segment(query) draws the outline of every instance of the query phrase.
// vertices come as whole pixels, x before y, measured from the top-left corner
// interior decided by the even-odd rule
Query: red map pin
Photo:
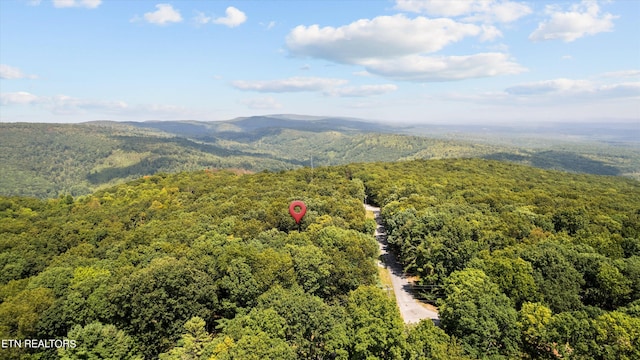
[[[300,224],[301,219],[303,218],[306,212],[306,205],[301,201],[297,200],[292,202],[291,203],[289,207],[289,212],[292,217],[293,217],[297,224]],[[296,207],[298,207],[300,211],[296,213]]]

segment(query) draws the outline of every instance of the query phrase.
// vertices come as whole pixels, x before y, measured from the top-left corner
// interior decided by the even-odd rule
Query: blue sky
[[[0,122],[79,122],[97,120],[225,120],[241,116],[268,114],[294,114],[344,116],[401,123],[503,123],[620,121],[640,123],[640,1],[379,0],[375,1],[277,1],[1,0],[0,5]]]

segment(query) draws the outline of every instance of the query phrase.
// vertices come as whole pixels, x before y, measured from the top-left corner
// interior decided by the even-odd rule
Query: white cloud
[[[466,37],[477,37],[481,41],[492,40],[503,35],[495,26],[486,24],[479,25],[457,22],[447,18],[429,19],[420,16],[412,19],[401,14],[392,16],[381,16],[370,20],[362,19],[341,27],[321,27],[317,25],[306,26],[300,25],[293,29],[286,38],[286,43],[291,54],[304,57],[308,56],[345,64],[362,65],[368,73],[400,80],[421,82],[457,80],[519,73],[527,70],[502,53],[484,53],[462,56],[428,56],[427,54],[437,52],[452,43],[460,41]]]
[[[78,98],[66,95],[44,96],[39,96],[26,92],[15,92],[13,93],[0,93],[0,104],[4,106],[16,105],[31,106],[46,110],[53,114],[68,116],[74,115],[103,117],[108,116],[127,119],[151,118],[158,119],[177,119],[194,118],[202,115],[182,107],[169,105],[147,104],[131,105],[123,101],[109,101]]]
[[[354,86],[340,87],[329,89],[325,91],[325,95],[331,96],[346,97],[365,97],[385,94],[391,92],[396,91],[398,87],[393,84],[381,84],[379,85],[370,85]]]
[[[640,77],[640,70],[621,70],[623,71],[618,71],[608,72],[601,74],[600,77],[615,78],[635,78]]]
[[[467,1],[456,1],[410,0],[397,0],[395,8],[399,10],[418,13],[425,13],[437,16],[458,16],[470,13],[474,1],[469,0]]]
[[[460,23],[450,19],[429,19],[422,17],[410,19],[403,15],[399,14],[392,16],[382,16],[371,19],[362,19],[341,27],[321,27],[317,25],[306,26],[302,25],[296,27],[287,35],[286,44],[291,53],[298,56],[311,56],[341,63],[357,63],[365,59],[376,58],[389,58],[417,53],[430,53],[438,51],[450,44],[459,41],[468,36],[478,36],[483,34],[483,30],[479,25]]]
[[[115,102],[85,99],[76,98],[64,95],[55,95],[57,96],[39,98],[38,102],[43,104],[55,114],[60,115],[78,114],[88,111],[94,111],[109,114],[115,114],[120,112],[129,108],[128,104],[122,101],[115,101]]]
[[[76,98],[63,95],[51,97],[47,106],[51,112],[57,115],[96,114],[103,114],[109,116],[132,118],[137,119],[141,117],[163,119],[182,119],[192,117],[194,112],[179,106],[163,104],[143,104],[131,105],[123,101],[110,101]]]
[[[396,9],[409,12],[422,13],[433,16],[456,17],[465,16],[464,21],[495,22],[501,22],[505,23],[512,22],[531,13],[531,8],[524,4],[506,0],[502,1],[494,0],[459,0],[455,1],[449,0],[396,0]]]
[[[319,92],[326,96],[349,97],[363,97],[380,95],[397,90],[397,86],[393,84],[383,84],[352,86],[345,86],[348,82],[347,80],[332,78],[304,77],[291,77],[291,78],[263,81],[235,81],[230,84],[239,90],[250,91],[275,93],[294,92]]]
[[[216,24],[224,25],[230,27],[235,27],[240,25],[246,21],[247,17],[245,13],[234,7],[230,6],[225,10],[226,16],[224,17],[220,17],[213,20],[212,22]]]
[[[54,7],[59,8],[82,7],[91,9],[96,8],[101,4],[102,0],[53,0]]]
[[[491,50],[493,52],[509,53],[509,47],[507,44],[503,43],[496,43],[486,47],[487,50]]]
[[[480,36],[480,40],[483,41],[490,41],[503,36],[502,32],[494,26],[490,25],[482,25],[482,32]]]
[[[488,5],[482,7],[476,12],[463,19],[466,21],[499,22],[500,23],[510,23],[532,13],[531,8],[524,4],[510,1],[485,1]]]
[[[372,74],[365,70],[361,71],[357,71],[352,73],[352,75],[362,77],[371,77],[372,75]]]
[[[259,81],[246,81],[240,80],[231,82],[231,85],[239,90],[263,92],[274,92],[276,93],[283,92],[321,91],[328,88],[342,85],[347,83],[347,81],[342,79],[310,77],[291,77],[291,78],[275,80]]]
[[[144,18],[147,22],[158,25],[165,25],[171,23],[177,23],[183,20],[181,15],[179,11],[175,10],[170,4],[157,4],[156,6],[157,10],[153,12],[149,12],[144,14]]]
[[[554,93],[585,92],[593,90],[594,86],[590,81],[584,80],[575,80],[563,78],[558,79],[548,80],[529,83],[518,85],[505,89],[505,92],[512,95],[536,95]]]
[[[603,87],[600,92],[580,92],[574,93],[568,92],[562,93],[550,92],[545,94],[527,95],[514,95],[501,91],[475,93],[471,92],[447,93],[436,93],[431,96],[415,99],[413,103],[405,106],[422,106],[422,111],[414,111],[413,113],[429,114],[429,122],[455,122],[492,123],[503,122],[510,125],[527,122],[537,123],[546,122],[562,122],[569,121],[582,122],[596,120],[598,121],[616,119],[636,124],[640,115],[638,105],[640,98],[638,94],[639,89],[636,83],[634,91],[632,86],[617,84],[613,88]],[[424,121],[424,117],[414,117],[415,121]],[[635,91],[635,96],[628,93]],[[413,114],[408,112],[408,118]]]
[[[463,108],[464,112],[456,111],[459,121],[480,121],[503,121],[512,124],[521,121],[543,122],[548,121],[586,121],[590,119],[621,119],[637,123],[640,115],[640,82],[619,82],[609,84],[591,80],[563,78],[520,84],[498,91],[475,93],[471,92],[445,93],[434,94],[425,102],[436,108],[438,103],[445,104],[452,101],[448,108],[455,109]]]
[[[243,104],[252,109],[267,110],[272,110],[281,109],[282,105],[276,101],[273,97],[261,97],[259,98],[247,99],[242,101]]]
[[[572,5],[569,11],[564,12],[556,6],[546,6],[546,13],[550,16],[549,20],[539,23],[538,28],[530,34],[529,39],[533,41],[553,40],[558,39],[566,42],[570,42],[587,35],[594,35],[603,32],[611,32],[614,26],[613,20],[619,17],[608,13],[601,14],[597,2],[584,0],[579,4]]]
[[[271,30],[273,28],[277,25],[277,22],[275,21],[271,21],[267,23],[261,22],[258,24],[263,27],[267,30]]]
[[[4,105],[23,104],[27,104],[34,103],[38,101],[38,97],[34,95],[27,92],[14,92],[12,93],[0,93],[0,104]]]
[[[202,25],[206,24],[210,22],[212,18],[207,16],[202,12],[200,12],[198,11],[196,17],[195,15],[194,20],[197,24]]]
[[[0,79],[25,79],[23,78],[31,79],[35,79],[38,77],[35,75],[28,75],[23,73],[20,69],[4,64],[0,64]]]
[[[577,80],[561,78],[560,79],[546,80],[518,85],[505,89],[505,93],[509,95],[523,97],[538,97],[558,99],[560,98],[564,99],[583,100],[621,98],[635,98],[640,97],[640,82],[627,82],[611,84],[598,84],[588,80]]]
[[[428,56],[412,55],[389,60],[371,60],[364,62],[367,72],[399,80],[421,82],[429,82],[450,81],[503,75],[516,74],[526,71],[524,67],[509,59],[508,55],[501,53],[482,53],[466,56]]]
[[[609,85],[604,85],[596,88],[596,94],[604,98],[635,98],[640,100],[640,82],[630,82],[626,83],[622,83]]]

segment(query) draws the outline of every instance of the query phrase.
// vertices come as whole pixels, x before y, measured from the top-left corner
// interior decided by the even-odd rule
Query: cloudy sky
[[[0,0],[0,122],[78,122],[96,120],[222,120],[260,114],[295,114],[345,116],[408,123],[526,123],[542,121],[615,121],[640,122],[640,0],[603,1],[417,0],[332,1],[106,0]]]

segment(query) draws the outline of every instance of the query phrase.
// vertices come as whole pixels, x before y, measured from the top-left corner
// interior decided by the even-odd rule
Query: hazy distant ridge
[[[521,163],[543,168],[606,175],[619,175],[640,178],[640,147],[629,124],[610,127],[606,132],[603,125],[592,124],[587,127],[565,124],[537,128],[532,125],[517,127],[497,126],[391,125],[350,118],[291,115],[264,115],[215,122],[185,121],[162,121],[122,122],[100,121],[78,124],[30,124],[26,123],[0,124],[0,190],[2,194],[53,197],[63,194],[82,195],[101,187],[159,172],[175,172],[211,168],[237,168],[253,172],[265,170],[278,171],[304,166],[323,166],[362,162],[471,157],[476,157]]]

